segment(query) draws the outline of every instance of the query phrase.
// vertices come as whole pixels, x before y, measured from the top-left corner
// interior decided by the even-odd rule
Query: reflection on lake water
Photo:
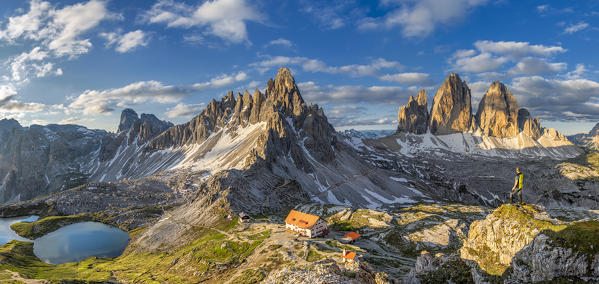
[[[121,229],[96,222],[83,222],[66,226],[35,240],[34,243],[34,254],[43,261],[48,263],[57,264],[82,260],[89,257],[115,257],[121,255],[129,242],[129,234]]]

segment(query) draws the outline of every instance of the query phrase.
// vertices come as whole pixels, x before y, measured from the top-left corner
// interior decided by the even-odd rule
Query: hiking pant
[[[513,203],[513,197],[516,193],[518,195],[519,203],[522,203],[522,190],[521,188],[517,188],[516,190],[510,192],[510,203]]]

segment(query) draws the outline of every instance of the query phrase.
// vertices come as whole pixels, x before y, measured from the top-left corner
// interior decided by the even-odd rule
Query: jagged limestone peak
[[[398,132],[408,132],[417,134],[421,134],[426,133],[428,126],[428,118],[429,120],[427,101],[427,95],[425,89],[419,91],[418,95],[416,97],[410,96],[409,100],[407,105],[400,107],[398,114]]]
[[[306,104],[303,99],[292,75],[289,69],[285,67],[280,67],[274,81],[270,80],[267,84],[267,97],[273,104],[277,108],[282,110],[286,115],[301,116],[306,110]]]
[[[135,121],[139,119],[138,115],[134,110],[130,108],[127,108],[122,111],[118,128],[117,132],[125,131],[129,130]]]
[[[451,73],[439,88],[434,98],[432,109],[430,115],[430,128],[432,133],[441,135],[459,132],[468,132],[471,128],[472,121],[471,92],[465,81],[462,80],[457,73]]]
[[[514,96],[507,88],[504,84],[498,81],[493,81],[488,90],[480,101],[476,116],[476,120],[479,127],[486,135],[491,136],[504,138],[505,137],[512,137],[518,135],[519,131],[518,126],[518,104]]]

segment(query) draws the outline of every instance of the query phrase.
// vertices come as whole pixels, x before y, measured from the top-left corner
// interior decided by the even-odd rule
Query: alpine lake
[[[22,237],[15,233],[10,227],[12,224],[22,222],[34,222],[39,218],[36,216],[30,216],[26,217],[6,218],[0,218],[0,245],[1,245],[13,240],[34,242],[34,254],[41,260],[47,263],[54,264],[59,264],[79,261],[91,257],[116,257],[121,255],[130,241],[130,237],[128,233],[118,228],[97,222],[84,222],[68,225],[34,240],[30,240]]]

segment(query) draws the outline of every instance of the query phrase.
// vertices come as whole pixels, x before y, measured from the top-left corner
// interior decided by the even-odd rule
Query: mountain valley
[[[457,283],[516,283],[554,280],[599,281],[599,232],[599,164],[592,143],[596,133],[569,139],[555,130],[541,127],[541,121],[519,106],[515,97],[501,82],[493,82],[474,113],[468,84],[452,72],[437,91],[430,109],[425,89],[398,110],[398,130],[392,133],[336,132],[321,106],[306,103],[289,69],[282,67],[263,89],[236,95],[231,91],[220,100],[213,100],[191,121],[177,125],[125,108],[116,134],[73,125],[21,126],[14,120],[0,120],[0,176],[4,177],[0,192],[4,206],[0,207],[1,217],[38,215],[41,219],[29,225],[16,225],[44,233],[75,222],[92,220],[118,227],[130,233],[131,241],[121,256],[114,258],[89,258],[80,262],[51,265],[36,259],[30,242],[12,241],[0,247],[0,267],[23,278],[76,281],[143,283],[434,283],[450,281]],[[283,221],[291,208],[326,219],[331,232],[326,237],[306,238],[287,231]],[[507,205],[514,169],[519,166],[526,177],[524,196],[525,206]],[[343,262],[340,256],[344,248],[358,253],[359,262]],[[352,245],[339,241],[348,230],[363,235]],[[249,215],[251,223],[238,222],[241,212]]]

